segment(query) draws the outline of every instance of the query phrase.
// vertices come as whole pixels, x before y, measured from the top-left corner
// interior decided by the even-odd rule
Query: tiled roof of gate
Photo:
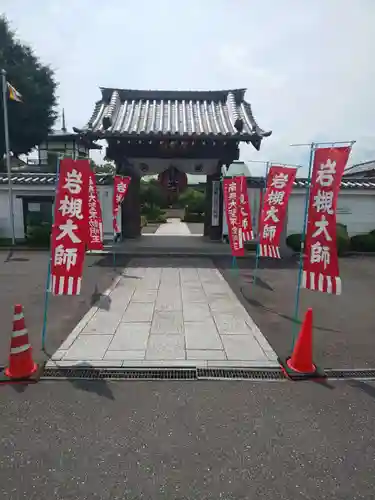
[[[121,136],[127,137],[138,136],[189,137],[234,138],[245,141],[258,140],[271,135],[270,131],[266,132],[258,126],[254,118],[250,104],[244,100],[245,89],[214,91],[168,91],[146,90],[132,90],[109,88],[101,88],[102,99],[97,101],[92,115],[86,126],[82,129],[74,128],[75,131],[89,133],[96,137]]]
[[[52,173],[36,173],[12,173],[11,180],[12,180],[12,184],[26,186],[55,186],[56,182],[56,174]],[[112,183],[113,176],[110,174],[96,174],[96,181],[98,185],[104,185]],[[8,175],[5,173],[0,173],[0,185],[8,185]]]

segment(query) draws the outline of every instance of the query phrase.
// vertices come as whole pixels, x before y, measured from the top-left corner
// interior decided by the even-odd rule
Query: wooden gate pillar
[[[117,165],[117,174],[131,177],[131,181],[128,190],[121,207],[121,223],[122,239],[131,239],[141,237],[140,196],[140,182],[141,178],[138,171],[132,166],[126,162],[122,162]]]

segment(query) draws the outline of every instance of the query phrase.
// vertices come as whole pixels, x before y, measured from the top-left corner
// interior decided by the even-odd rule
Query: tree
[[[146,183],[145,181],[141,182],[140,193],[140,201],[142,205],[146,205],[152,208],[159,207],[163,207],[165,203],[165,196],[164,196],[160,185],[157,180],[152,179]]]
[[[14,32],[12,32],[7,21],[4,17],[0,17],[0,68],[7,71],[7,79],[21,94],[23,99],[22,103],[8,100],[8,109],[10,148],[14,155],[27,154],[37,145],[45,140],[53,125],[57,116],[55,109],[56,101],[55,93],[57,86],[51,68],[42,64],[34,54],[31,48],[17,40]],[[5,151],[4,129],[3,118],[1,115],[0,124],[0,158],[3,158]],[[0,110],[2,116],[3,112],[1,101]]]
[[[186,191],[181,194],[178,200],[179,205],[187,208],[188,212],[199,213],[203,213],[205,210],[205,194],[196,189],[192,188],[187,188]]]
[[[113,176],[116,172],[116,167],[112,164],[111,163],[97,164],[91,158],[90,162],[92,170],[96,173],[101,174],[113,174]]]

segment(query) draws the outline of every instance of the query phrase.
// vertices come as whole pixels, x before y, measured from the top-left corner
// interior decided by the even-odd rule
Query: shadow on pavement
[[[61,379],[61,381],[66,381],[70,383],[73,387],[80,390],[97,394],[98,396],[106,398],[110,400],[115,400],[113,393],[108,384],[106,380],[93,378],[93,379],[68,379]],[[16,392],[20,394],[24,393],[29,387],[36,384],[24,383],[18,383],[16,384],[9,384],[10,387]],[[70,369],[84,370],[89,368],[98,369],[87,363],[85,363]],[[42,380],[36,383],[40,384],[47,381]]]
[[[347,383],[350,387],[358,389],[366,394],[373,399],[375,399],[375,388],[374,386],[362,381],[358,380],[352,380],[347,382]]]
[[[259,301],[253,298],[249,297],[247,293],[245,292],[244,287],[240,287],[240,290],[243,297],[248,303],[254,307],[258,308],[275,315],[281,318],[285,319],[291,323],[300,325],[303,321],[286,314],[284,314],[272,308],[266,306]],[[314,323],[314,328],[321,331],[325,332],[336,333],[340,333],[340,330],[338,330],[321,326]]]
[[[96,283],[95,288],[93,294],[92,294],[90,302],[91,306],[95,306],[102,310],[104,310],[109,311],[110,309],[111,303],[112,301],[109,295],[105,295],[99,292],[97,284]]]

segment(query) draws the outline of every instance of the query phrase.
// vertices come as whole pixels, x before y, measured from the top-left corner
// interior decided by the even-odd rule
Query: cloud
[[[290,148],[292,142],[330,141],[357,139],[350,162],[364,161],[375,158],[375,134],[373,120],[375,113],[375,95],[373,91],[375,67],[372,63],[375,46],[375,32],[372,27],[375,16],[375,2],[371,0],[315,0],[311,2],[296,0],[217,0],[213,3],[193,0],[186,4],[172,0],[125,2],[118,0],[53,0],[40,0],[31,3],[21,0],[2,0],[3,9],[22,39],[32,44],[37,54],[54,68],[59,82],[60,105],[65,107],[68,126],[81,126],[91,115],[94,102],[99,98],[98,86],[112,86],[142,88],[184,88],[209,89],[245,87],[257,121],[263,129],[273,129],[273,135],[263,143],[261,151],[257,152],[250,146],[241,147],[242,159],[308,164],[308,148]],[[254,173],[261,172],[263,166],[254,163]]]

